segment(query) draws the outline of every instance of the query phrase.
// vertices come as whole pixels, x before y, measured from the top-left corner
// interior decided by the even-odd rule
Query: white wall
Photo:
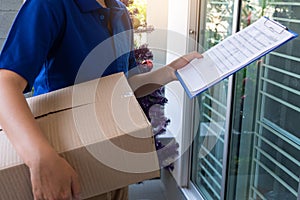
[[[154,55],[154,62],[156,67],[162,66],[166,64],[166,60],[167,38],[167,31],[166,31],[168,27],[168,7],[169,1],[167,0],[148,0],[147,3],[147,21],[148,25],[150,25],[154,26],[154,31],[148,34],[147,38],[149,46],[151,49]]]
[[[189,10],[189,0],[148,0],[147,5],[147,23],[155,26],[155,31],[148,35],[148,42],[150,47],[158,48],[156,50],[152,50],[154,54],[154,62],[161,65],[168,63],[187,53]],[[172,82],[166,86],[166,96],[169,100],[166,106],[166,116],[171,119],[171,124],[167,127],[170,134],[164,135],[161,137],[168,137],[173,135],[180,144],[182,139],[182,133],[183,111],[183,105],[185,93],[179,82]],[[173,170],[173,175],[177,182],[180,183],[180,164],[177,163],[174,172]],[[180,150],[180,154],[184,152]]]
[[[168,25],[168,50],[182,55],[186,53],[186,49],[187,45],[186,43],[186,39],[188,35],[188,19],[189,15],[188,10],[188,0],[171,0],[169,4]],[[167,56],[167,61],[171,61],[175,58],[174,55],[170,52]]]
[[[187,53],[188,32],[189,10],[189,0],[171,0],[169,4],[168,27],[168,38],[167,47],[168,51],[167,56],[167,62],[170,62],[175,59]],[[172,101],[169,106],[166,107],[166,115],[171,117],[171,123],[169,127],[170,132],[175,134],[176,139],[179,143],[181,147],[179,153],[181,156],[184,152],[182,141],[182,136],[183,132],[182,127],[184,107],[184,99],[185,93],[182,87],[179,82],[174,82],[166,85],[166,95],[170,102]],[[182,181],[180,179],[180,175],[181,167],[180,160],[178,160],[175,166],[175,169],[172,173],[179,186]]]
[[[181,56],[186,54],[187,48],[187,38],[188,16],[188,1],[176,0],[172,0],[169,5],[168,26],[167,49],[168,50],[166,59],[168,63]],[[172,132],[177,134],[181,134],[182,130],[178,126],[182,120],[181,111],[180,113],[177,111],[182,109],[184,92],[181,85],[177,82],[174,82],[167,85],[167,94],[170,98],[174,98],[178,101],[176,105],[168,107],[167,111],[171,116],[175,118],[174,123],[171,123],[169,128]],[[175,113],[181,114],[177,116],[170,114]]]

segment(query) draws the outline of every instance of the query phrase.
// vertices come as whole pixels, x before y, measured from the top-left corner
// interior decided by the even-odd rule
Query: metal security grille
[[[300,51],[300,40],[298,38],[293,41],[289,42],[267,56],[264,63],[261,67],[259,78],[259,98],[258,105],[260,105],[256,120],[256,129],[254,137],[254,143],[251,174],[253,174],[250,188],[249,199],[261,199],[265,200],[270,199],[283,199],[296,200],[298,195],[300,168]],[[266,9],[273,12],[273,18],[286,26],[299,33],[300,29],[300,3],[295,1],[283,2],[274,1],[266,3]]]
[[[223,160],[224,138],[225,131],[226,111],[226,99],[227,85],[228,81],[226,80],[220,84],[214,87],[213,89],[202,94],[201,99],[202,97],[201,105],[202,109],[201,116],[202,119],[200,123],[199,135],[197,143],[199,146],[196,163],[197,163],[196,169],[197,169],[196,177],[195,181],[203,195],[208,199],[220,199],[222,178]]]

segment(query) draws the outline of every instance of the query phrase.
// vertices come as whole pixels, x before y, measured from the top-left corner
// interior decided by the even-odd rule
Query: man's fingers
[[[196,52],[192,52],[181,57],[170,63],[170,66],[174,69],[176,70],[181,68],[188,64],[191,61],[196,58],[203,58],[203,55],[202,55],[195,51]]]
[[[72,195],[74,199],[75,200],[80,200],[80,191],[81,193],[80,188],[79,179],[77,174],[76,174],[72,176],[72,184],[71,182]]]

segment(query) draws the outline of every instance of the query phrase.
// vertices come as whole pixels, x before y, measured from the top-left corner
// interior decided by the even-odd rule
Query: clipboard
[[[193,98],[214,85],[245,67],[298,36],[298,34],[290,30],[286,27],[276,21],[273,20],[266,17],[262,17],[254,23],[238,32],[228,37],[221,42],[211,48],[203,53],[203,58],[193,60],[184,67],[176,71],[176,75],[181,84],[190,98]]]

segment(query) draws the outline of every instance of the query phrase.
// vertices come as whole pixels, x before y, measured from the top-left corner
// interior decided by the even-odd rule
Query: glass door
[[[195,108],[199,108],[195,115],[196,123],[198,126],[193,144],[192,157],[191,182],[201,194],[204,199],[221,199],[221,194],[223,178],[223,167],[225,143],[225,138],[227,119],[228,79],[227,79],[201,94],[195,101],[196,105]],[[200,47],[199,51],[206,50],[215,45],[228,36],[232,34],[233,26],[234,1],[230,0],[222,0],[218,1],[208,0],[201,2],[200,23],[199,37],[198,39]]]
[[[255,120],[255,127],[253,149],[253,153],[251,163],[251,174],[253,175],[251,179],[249,197],[251,199],[297,199],[297,191],[299,183],[300,167],[300,123],[300,59],[299,49],[300,45],[299,38],[286,44],[279,49],[269,54],[262,65],[259,75],[258,102],[261,106],[258,108]],[[278,1],[266,1],[266,14],[295,31],[300,32],[300,3],[295,1],[280,2]]]
[[[200,108],[194,112],[194,120],[198,127],[191,151],[191,185],[199,191],[203,199],[224,199],[274,200],[285,199],[294,200],[299,199],[300,155],[300,59],[300,39],[296,38],[234,75],[233,82],[226,80],[204,92],[194,103]],[[200,11],[199,36],[198,40],[201,47],[200,51],[208,49],[232,33],[236,22],[241,29],[249,25],[262,16],[266,16],[276,20],[296,32],[300,34],[300,0],[283,1],[273,0],[211,1],[202,1]]]
[[[226,199],[272,200],[283,199],[295,200],[299,197],[298,193],[300,170],[300,136],[299,132],[300,106],[300,55],[298,49],[300,48],[299,37],[277,49],[252,65],[237,73],[236,78],[233,112],[229,160],[229,165],[227,175]],[[243,1],[243,11],[241,17],[241,27],[247,26],[261,16],[267,16],[276,20],[294,31],[299,33],[300,29],[300,1],[272,1]]]

